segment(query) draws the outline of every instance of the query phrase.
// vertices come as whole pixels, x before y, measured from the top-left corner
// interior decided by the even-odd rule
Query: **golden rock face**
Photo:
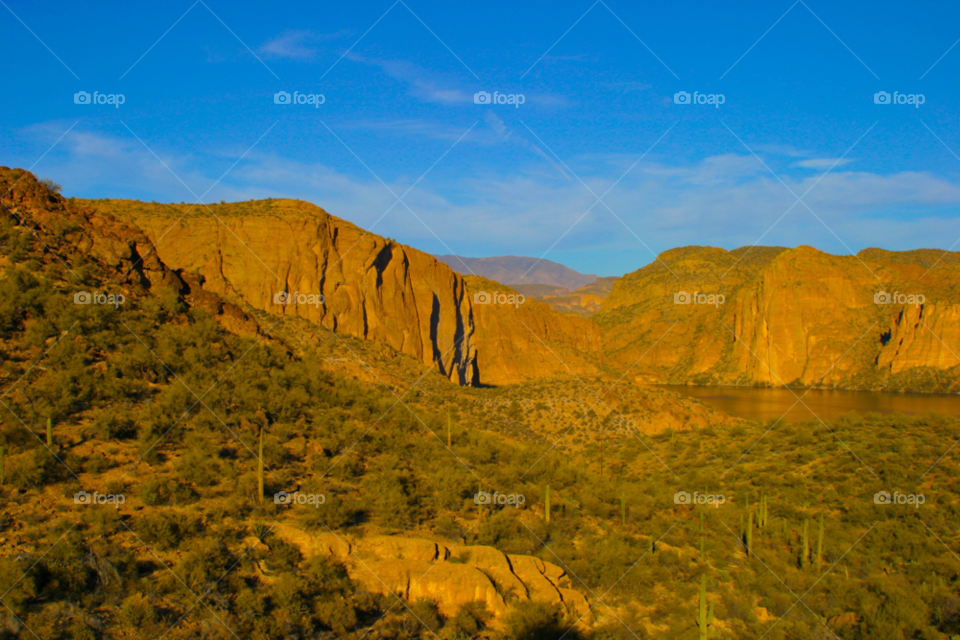
[[[937,373],[960,366],[960,300],[955,296],[960,279],[959,254],[930,250],[895,252],[868,249],[855,256],[832,256],[809,247],[740,249],[732,252],[706,247],[686,247],[661,254],[658,261],[619,280],[596,320],[602,326],[606,357],[617,366],[629,366],[646,348],[660,340],[637,367],[638,375],[664,382],[718,384],[820,384],[852,388],[909,388],[928,391]],[[679,292],[701,293],[701,302],[679,303],[673,296]],[[723,303],[703,304],[703,295],[724,295]],[[950,383],[935,390],[952,390],[954,375]]]
[[[164,264],[203,277],[205,288],[228,300],[278,315],[292,314],[341,333],[382,342],[425,363],[438,365],[444,375],[463,385],[472,382],[475,353],[463,279],[429,255],[369,233],[308,203],[289,200],[271,200],[196,208],[185,205],[159,205],[128,201],[97,201],[90,204],[111,209],[117,217],[127,217],[153,241]]]
[[[424,596],[436,601],[441,612],[447,616],[453,617],[463,605],[479,599],[496,618],[493,623],[496,628],[500,626],[498,618],[508,609],[504,596],[521,602],[540,601],[566,608],[573,617],[587,623],[593,620],[588,599],[579,592],[571,588],[570,579],[562,568],[533,556],[506,554],[490,546],[455,546],[451,548],[428,539],[400,536],[371,536],[363,539],[323,533],[312,534],[288,525],[281,525],[276,531],[278,536],[299,547],[304,556],[328,555],[343,563],[351,577],[364,585],[367,590],[384,595],[397,595],[411,602]]]
[[[160,205],[131,201],[99,200],[84,203],[136,226],[147,235],[166,265],[203,278],[203,287],[229,301],[276,314],[294,314],[335,331],[383,343],[426,364],[437,365],[443,374],[458,384],[506,384],[549,375],[598,371],[601,352],[599,329],[593,322],[555,313],[544,304],[526,301],[520,304],[474,304],[473,295],[485,287],[512,295],[511,289],[477,278],[470,287],[462,276],[430,255],[367,232],[308,203],[285,199],[194,208],[188,205]],[[277,295],[289,295],[290,303],[278,304]]]

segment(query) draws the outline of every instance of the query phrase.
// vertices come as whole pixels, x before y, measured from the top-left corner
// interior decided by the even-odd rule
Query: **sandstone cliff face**
[[[469,306],[462,278],[427,254],[368,233],[303,201],[277,200],[193,208],[183,205],[162,205],[110,200],[89,202],[91,206],[126,217],[152,238],[163,261],[201,277],[206,288],[234,302],[279,315],[294,314],[338,332],[384,343],[427,364],[436,364],[443,375],[463,385],[475,381],[475,355]],[[283,295],[289,296],[291,302],[283,304]]]
[[[637,365],[638,377],[650,381],[711,384],[796,384],[878,389],[951,390],[957,386],[960,345],[960,301],[955,297],[960,274],[959,256],[936,251],[891,252],[867,249],[856,256],[833,256],[808,247],[740,249],[732,252],[711,248],[689,247],[666,252],[659,257],[678,277],[657,262],[623,278],[614,288],[597,319],[602,328],[608,358],[627,366],[655,343],[650,353]],[[679,292],[725,295],[723,304],[676,304],[673,295]],[[901,299],[877,305],[873,297],[881,292],[924,296],[922,304]]]
[[[104,200],[86,202],[94,210],[113,213],[142,229],[156,247],[162,260],[202,280],[204,288],[236,303],[276,314],[294,314],[338,332],[383,343],[424,363],[438,366],[441,373],[458,384],[507,384],[560,373],[596,371],[601,350],[598,328],[588,321],[557,314],[545,306],[530,302],[516,307],[474,304],[465,279],[445,264],[424,253],[369,233],[304,201],[274,200],[211,206],[209,210],[182,205],[159,205],[132,201]],[[289,304],[277,304],[277,295],[285,293],[296,299]]]
[[[464,604],[480,600],[497,619],[506,611],[508,601],[545,601],[565,608],[585,625],[592,621],[589,602],[580,592],[570,588],[569,579],[560,567],[531,556],[505,554],[491,547],[479,546],[459,546],[452,549],[429,540],[396,536],[344,537],[327,533],[313,535],[288,525],[282,525],[275,530],[281,538],[298,546],[307,558],[319,554],[332,556],[344,564],[351,578],[361,583],[368,591],[385,595],[396,595],[411,602],[424,597],[436,601],[443,616],[453,617]]]
[[[592,320],[558,313],[545,304],[527,298],[521,304],[498,303],[493,294],[516,295],[515,291],[498,283],[476,276],[464,276],[472,301],[477,294],[490,294],[490,303],[472,305],[476,342],[479,346],[477,356],[478,368],[484,379],[493,379],[506,384],[559,375],[599,373],[602,346],[599,328]]]

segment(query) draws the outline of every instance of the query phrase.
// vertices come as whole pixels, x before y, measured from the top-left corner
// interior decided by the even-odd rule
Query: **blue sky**
[[[616,276],[649,263],[658,252],[681,245],[809,244],[838,255],[874,246],[892,249],[951,248],[960,236],[960,85],[959,6],[948,3],[827,3],[816,0],[744,3],[518,2],[307,2],[251,3],[211,0],[162,3],[37,3],[3,0],[5,75],[0,164],[29,168],[64,185],[65,195],[185,202],[299,197],[368,229],[433,253],[540,255],[584,272]],[[274,103],[278,91],[323,95],[323,105]],[[123,105],[74,103],[74,93],[123,94]],[[474,95],[478,92],[523,95],[523,104],[475,104]],[[675,104],[675,93],[722,95],[723,104]],[[922,95],[923,104],[875,104],[875,93]]]

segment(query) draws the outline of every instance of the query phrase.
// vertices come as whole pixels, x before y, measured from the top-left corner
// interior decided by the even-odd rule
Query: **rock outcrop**
[[[0,205],[5,213],[37,237],[45,249],[45,258],[68,265],[74,255],[96,262],[108,276],[111,284],[118,288],[133,287],[144,290],[160,287],[170,289],[188,304],[208,311],[226,330],[243,335],[257,335],[261,333],[259,325],[239,307],[204,289],[202,279],[171,268],[161,260],[152,242],[138,227],[123,221],[106,211],[88,207],[73,199],[65,199],[39,182],[34,175],[24,170],[0,167]]]
[[[762,247],[738,249],[732,252],[706,247],[685,247],[660,254],[658,261],[619,280],[596,318],[603,331],[607,359],[627,367],[649,348],[650,352],[635,368],[636,376],[644,381],[707,384],[820,385],[829,387],[931,391],[957,391],[960,367],[960,303],[955,295],[960,284],[960,254],[929,250],[894,253],[870,248],[854,256],[835,256],[804,246],[793,249]],[[674,297],[683,293],[695,298],[686,303]]]
[[[275,530],[281,538],[297,546],[308,558],[318,554],[332,556],[344,564],[351,578],[361,583],[369,591],[385,595],[396,595],[408,601],[424,598],[433,599],[444,616],[454,616],[464,604],[480,600],[497,619],[505,612],[510,602],[541,601],[564,607],[576,620],[582,618],[582,625],[592,622],[589,602],[580,592],[571,588],[569,578],[561,568],[532,556],[505,554],[491,547],[481,546],[457,546],[450,548],[430,540],[396,536],[375,536],[356,538],[324,533],[313,535],[289,525],[282,525]]]

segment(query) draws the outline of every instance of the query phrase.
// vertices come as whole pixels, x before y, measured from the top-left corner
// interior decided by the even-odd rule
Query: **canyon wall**
[[[651,382],[715,384],[822,385],[852,388],[955,391],[960,351],[960,255],[936,250],[897,252],[869,249],[854,256],[835,256],[804,246],[793,249],[766,247],[744,248],[731,252],[709,247],[686,247],[662,253],[657,261],[619,280],[596,318],[603,331],[606,357],[617,366],[628,367],[649,350],[635,368],[636,378]]]
[[[384,343],[427,364],[438,366],[441,373],[458,384],[507,384],[561,373],[598,371],[601,349],[599,331],[594,324],[553,312],[548,306],[530,301],[519,305],[475,304],[464,277],[430,255],[367,232],[308,203],[291,200],[271,200],[210,206],[166,205],[117,200],[96,200],[83,203],[98,212],[107,212],[138,227],[149,237],[164,263],[200,278],[205,288],[231,301],[275,314],[294,314],[336,332]],[[477,279],[473,292],[483,286]]]

